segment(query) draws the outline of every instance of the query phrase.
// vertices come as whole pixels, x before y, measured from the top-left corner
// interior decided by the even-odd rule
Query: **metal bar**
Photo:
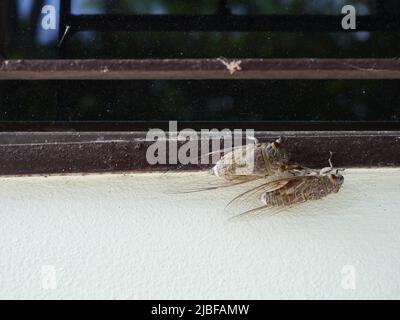
[[[59,54],[60,58],[66,58],[67,42],[68,37],[70,36],[69,32],[68,19],[71,14],[71,0],[61,0],[60,3],[60,14],[59,37]],[[71,110],[67,103],[68,99],[66,99],[65,90],[65,85],[66,85],[63,81],[57,82],[57,119],[60,121],[71,120]]]
[[[227,0],[220,0],[218,1],[218,5],[217,12],[216,12],[219,16],[230,15],[231,15],[231,11],[230,8],[227,7]]]
[[[23,133],[0,133],[0,175],[52,174],[137,171],[172,170],[178,170],[178,165],[149,165],[146,159],[147,148],[152,142],[146,140],[146,132],[124,133],[93,132],[89,133],[38,133],[27,132]],[[293,162],[297,162],[310,167],[325,167],[330,150],[334,153],[333,160],[336,167],[400,166],[400,131],[390,132],[303,132],[287,132],[283,131],[271,132],[261,131],[254,135],[261,141],[271,141],[279,136],[283,138],[283,144],[288,151]],[[211,165],[191,165],[181,168],[189,170],[207,168]]]
[[[6,1],[0,1],[0,60],[5,59],[5,31],[6,25],[5,21],[6,17]]]
[[[248,59],[224,61],[217,59],[201,59],[129,60],[8,60],[0,62],[0,80],[20,79],[29,80],[122,80],[135,79],[139,80],[156,79],[172,80],[177,79],[195,79],[199,80],[208,79],[400,79],[400,61],[396,59]],[[226,66],[232,63],[238,67],[231,70]]]
[[[377,14],[381,16],[387,14],[387,13],[385,9],[385,5],[384,0],[376,0],[376,6]]]

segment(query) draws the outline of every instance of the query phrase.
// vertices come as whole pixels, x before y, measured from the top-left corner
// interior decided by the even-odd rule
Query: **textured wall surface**
[[[103,175],[80,176],[0,178],[0,298],[128,298],[133,299],[228,298],[345,298],[400,298],[400,169],[354,169],[345,171],[345,183],[341,192],[321,200],[271,216],[264,215],[231,220],[223,207],[241,188],[184,194],[174,192],[182,186],[191,185],[208,178],[205,173]]]

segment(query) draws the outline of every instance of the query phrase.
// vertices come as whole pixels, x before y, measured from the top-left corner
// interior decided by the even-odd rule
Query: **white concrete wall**
[[[332,298],[400,298],[400,169],[355,169],[345,171],[345,183],[341,192],[320,201],[273,216],[252,217],[231,221],[223,208],[236,192],[227,189],[201,193],[172,195],[169,191],[206,177],[206,173],[182,174],[145,174],[0,178],[0,298],[61,298],[197,299]],[[342,287],[343,278],[351,275],[352,270],[356,272],[355,290]],[[351,265],[350,269],[341,270],[347,265]]]

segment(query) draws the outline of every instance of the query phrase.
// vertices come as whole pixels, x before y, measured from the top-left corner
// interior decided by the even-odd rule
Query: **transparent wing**
[[[254,185],[234,198],[226,205],[225,211],[227,212],[235,218],[246,215],[262,213],[275,214],[290,206],[290,205],[282,203],[282,205],[277,204],[273,206],[262,203],[261,196],[266,193],[271,193],[277,190],[282,190],[283,193],[297,192],[299,188],[303,185],[305,179],[312,178],[314,177],[306,177],[302,175],[298,176],[284,176],[283,177],[279,176],[272,177],[269,179],[262,179],[255,181]]]
[[[194,179],[193,176],[186,178],[186,175],[191,175],[187,173],[183,175],[181,183],[177,185],[175,189],[168,192],[170,194],[177,194],[190,193],[201,192],[219,189],[225,188],[232,187],[245,184],[259,179],[259,176],[236,176],[229,180],[226,180],[206,173],[202,174],[196,174]]]
[[[215,177],[216,181],[204,182],[198,181],[197,183],[190,185],[188,185],[181,189],[181,193],[190,193],[197,192],[214,190],[224,188],[236,186],[248,183],[256,180],[260,178],[259,177],[247,176],[241,176],[232,180],[225,180],[221,178]]]
[[[200,153],[193,158],[190,159],[191,163],[192,162],[197,159],[199,163],[200,161],[201,163],[202,159],[218,154],[220,159],[229,153],[234,152],[242,152],[248,148],[249,148],[250,145],[241,145],[239,146],[234,146],[227,148],[221,149],[206,153],[201,153],[201,149],[200,152]],[[209,161],[212,159],[208,159]]]

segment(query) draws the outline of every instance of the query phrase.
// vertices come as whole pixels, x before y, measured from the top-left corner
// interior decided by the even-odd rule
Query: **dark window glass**
[[[362,80],[331,81],[236,81],[0,81],[0,121],[40,121],[71,120],[78,121],[177,120],[231,121],[236,120],[284,120],[331,121],[340,120],[373,121],[379,120],[398,121],[400,116],[400,104],[399,97],[400,81]],[[400,32],[295,33],[271,32],[101,32],[87,31],[77,33],[66,44],[65,53],[67,58],[214,58],[223,56],[233,58],[397,58],[400,51]],[[52,4],[59,10],[59,0],[7,0],[6,38],[6,54],[9,59],[48,58],[60,58],[61,52],[57,46],[59,30],[44,31],[40,26],[41,9],[44,4]],[[84,14],[122,13],[141,14],[214,14],[218,7],[218,1],[205,0],[201,1],[121,0],[106,1],[88,0],[72,0],[72,14]],[[261,14],[311,14],[340,15],[342,4],[353,4],[358,13],[364,15],[376,13],[376,1],[302,0],[259,0],[245,1],[227,1],[228,8],[236,15]],[[385,6],[390,13],[400,12],[400,5],[398,1],[385,0]]]
[[[81,121],[169,120],[222,121],[300,120],[327,121],[340,120],[367,121],[379,120],[398,121],[400,117],[400,81],[351,80],[343,81],[309,81],[297,80],[283,81],[235,80],[215,81],[64,81],[60,82],[48,81],[0,81],[0,121],[70,120]],[[56,110],[60,99],[62,102],[59,108],[66,108],[66,112]],[[64,118],[58,119],[60,113]]]
[[[355,32],[333,33],[315,32],[309,33],[256,32],[102,32],[87,31],[75,33],[67,43],[67,58],[190,58],[226,56],[239,58],[248,57],[260,58],[311,57],[319,58],[342,57],[364,58],[391,57],[397,56],[400,48],[399,32]],[[41,26],[41,9],[44,4],[53,4],[59,10],[59,0],[7,0],[6,54],[11,58],[58,58],[61,52],[57,46],[59,30],[44,30]],[[161,0],[112,0],[108,1],[84,0],[71,0],[73,14],[102,14],[106,13],[121,14],[212,14],[217,12],[218,1],[214,0],[171,1]],[[356,7],[358,15],[376,14],[376,1],[355,0],[348,2],[336,0],[261,0],[242,1],[236,0],[229,0],[226,5],[235,15],[268,14],[288,14],[292,15],[309,14],[341,15],[341,7],[346,4],[351,4]],[[387,11],[391,13],[400,13],[400,6],[398,1],[385,0]]]

